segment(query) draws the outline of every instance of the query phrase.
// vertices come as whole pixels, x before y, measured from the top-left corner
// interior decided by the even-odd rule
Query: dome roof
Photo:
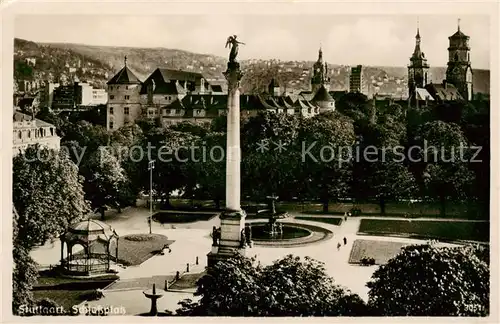
[[[334,100],[323,85],[318,89],[318,90],[312,100],[313,102],[326,101],[334,101]]]
[[[103,222],[96,220],[89,219],[87,220],[71,224],[64,236],[64,241],[79,241],[85,243],[89,243],[98,240],[104,241],[108,241],[114,237],[118,237],[118,236],[114,229],[109,225]]]

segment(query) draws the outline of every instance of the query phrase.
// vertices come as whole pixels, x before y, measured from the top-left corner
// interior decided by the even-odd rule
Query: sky
[[[60,42],[110,46],[151,47],[162,47],[223,56],[228,56],[228,50],[223,47],[229,34],[236,34],[245,45],[240,46],[239,59],[247,59],[316,60],[319,46],[323,49],[324,59],[331,64],[387,66],[406,66],[414,49],[417,24],[422,38],[421,47],[431,66],[446,66],[447,58],[448,37],[456,32],[459,18],[461,31],[470,37],[472,68],[489,69],[490,61],[490,26],[488,16],[474,15],[426,15],[422,16],[404,15],[252,15],[229,16],[219,14],[207,15],[161,15],[156,16],[90,15],[22,15],[16,17],[14,28],[15,37],[38,42]]]

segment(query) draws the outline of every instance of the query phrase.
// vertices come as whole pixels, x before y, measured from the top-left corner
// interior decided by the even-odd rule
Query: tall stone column
[[[236,254],[245,254],[245,244],[242,244],[242,235],[245,225],[245,213],[240,207],[241,177],[240,169],[241,159],[240,136],[240,93],[239,88],[242,75],[238,62],[229,62],[227,70],[224,74],[228,82],[228,97],[227,106],[228,110],[227,119],[227,136],[226,159],[226,208],[220,217],[221,223],[219,240],[212,245],[212,251],[207,255],[208,259],[208,267],[213,266],[218,261],[226,259]]]

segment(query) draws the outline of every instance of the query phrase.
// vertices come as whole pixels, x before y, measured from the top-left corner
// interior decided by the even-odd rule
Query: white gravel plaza
[[[368,289],[366,285],[377,266],[364,266],[352,265],[348,263],[353,242],[359,238],[366,240],[367,236],[356,235],[361,218],[349,218],[339,226],[318,222],[301,220],[300,222],[313,224],[331,230],[334,234],[333,238],[308,245],[292,247],[273,247],[255,246],[247,251],[247,256],[255,256],[264,266],[288,254],[292,254],[302,257],[308,256],[324,262],[327,271],[335,280],[339,284],[360,295],[363,299],[367,300]],[[154,256],[138,266],[122,267],[115,267],[119,272],[120,280],[130,280],[155,276],[174,275],[178,271],[183,272],[186,268],[186,263],[194,264],[196,257],[199,256],[199,265],[190,267],[190,273],[200,273],[204,271],[207,261],[206,254],[210,251],[211,243],[210,233],[213,225],[218,225],[220,221],[217,216],[210,220],[187,224],[168,224],[162,225],[153,221],[152,227],[153,233],[166,235],[169,239],[175,241],[171,246],[171,253]],[[124,305],[128,315],[144,313],[149,310],[150,302],[144,296],[141,289],[106,290],[104,298],[97,301],[90,302],[89,306],[106,305],[119,307]],[[147,208],[127,208],[122,214],[111,215],[104,221],[113,226],[120,236],[136,233],[148,233],[148,225],[146,219],[149,214]],[[58,263],[60,255],[60,241],[33,250],[32,255],[41,266],[46,266]],[[163,297],[158,300],[158,307],[160,311],[167,309],[173,311],[178,308],[177,302],[186,298],[193,298],[194,289],[175,292],[167,291]],[[370,236],[369,240],[378,240],[408,243],[422,243],[423,241],[404,238]],[[344,237],[348,240],[345,246],[342,241]],[[337,249],[339,241],[343,245]],[[291,219],[286,221],[295,221]]]

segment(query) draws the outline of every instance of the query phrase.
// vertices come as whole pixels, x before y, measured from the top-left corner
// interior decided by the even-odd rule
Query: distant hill
[[[19,82],[24,80],[49,81],[56,81],[60,80],[64,83],[72,82],[75,77],[82,81],[89,81],[96,87],[104,87],[106,82],[124,65],[124,56],[127,56],[127,64],[143,81],[156,67],[164,67],[202,73],[208,79],[225,80],[222,73],[226,68],[227,58],[219,56],[195,53],[176,49],[95,46],[69,43],[37,43],[15,38],[14,45],[15,80]],[[295,61],[263,60],[254,59],[241,61],[244,76],[241,83],[244,93],[265,91],[271,79],[275,77],[282,89],[298,91],[309,89],[312,68],[315,58],[310,61]],[[363,73],[366,91],[370,94],[382,93],[405,97],[407,93],[407,67],[366,66]],[[349,76],[349,66],[329,64],[330,89],[335,90],[344,90],[348,88]],[[474,70],[474,92],[489,93],[489,70]],[[446,67],[432,67],[430,73],[433,82],[441,82],[445,75]],[[35,64],[28,59],[35,59]]]

